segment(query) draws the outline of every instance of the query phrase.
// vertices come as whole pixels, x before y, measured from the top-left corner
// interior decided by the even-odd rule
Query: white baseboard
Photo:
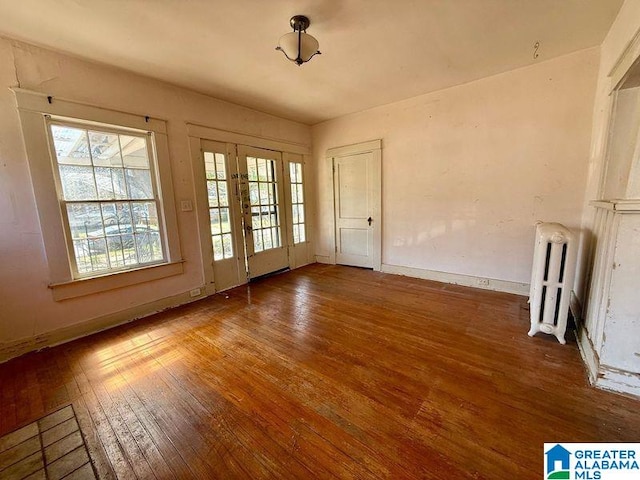
[[[315,255],[316,262],[319,263],[326,264],[330,264],[335,263],[331,261],[331,257],[328,255]]]
[[[605,366],[601,366],[600,372],[596,381],[596,386],[599,388],[629,395],[636,397],[640,397],[640,374]]]
[[[382,272],[395,274],[441,282],[484,289],[527,296],[529,293],[529,284],[467,275],[443,272],[417,268],[385,264],[382,264]]]
[[[32,337],[10,342],[0,342],[0,363],[30,352],[57,345],[123,324],[175,307],[205,298],[209,294],[214,293],[209,289],[202,287],[205,294],[191,298],[189,291],[107,315],[102,316]]]
[[[586,368],[590,383],[597,388],[633,396],[640,398],[640,373],[631,372],[615,368],[601,364],[597,353],[582,324],[580,319],[576,317],[577,329],[576,333],[577,341],[580,353]]]
[[[599,358],[590,339],[588,338],[587,333],[582,325],[579,317],[574,317],[576,322],[576,334],[577,342],[581,356],[587,372],[589,380],[592,385],[595,385],[598,377],[599,365]]]

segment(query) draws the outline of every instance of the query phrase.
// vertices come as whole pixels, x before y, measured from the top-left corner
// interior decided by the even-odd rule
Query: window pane
[[[295,224],[299,223],[298,216],[298,205],[294,204],[293,206],[292,204],[292,222]]]
[[[271,226],[270,217],[268,214],[266,215],[262,215],[261,220],[261,224],[263,228],[265,227],[269,227]]]
[[[294,225],[293,228],[293,243],[300,243],[299,225]]]
[[[305,223],[304,208],[303,204],[299,204],[301,205],[298,205],[298,223]]]
[[[214,256],[214,260],[220,260],[224,258],[224,252],[222,240],[222,236],[218,235],[214,235],[212,238],[213,250]]]
[[[151,235],[150,233],[138,233],[134,235],[135,242],[135,246],[137,250],[138,259],[142,263],[153,261],[154,258],[153,251]]]
[[[220,218],[219,210],[216,208],[212,208],[214,209],[210,209],[210,215],[211,233],[215,235],[221,233]]]
[[[122,240],[120,236],[107,237],[107,243],[109,259],[112,268],[122,267],[125,266],[123,247]]]
[[[111,168],[110,171],[112,179],[113,189],[115,199],[124,199],[128,198],[128,193],[126,188],[126,184],[124,176],[124,170],[121,168]]]
[[[227,208],[221,208],[220,211],[221,233],[227,233],[231,232],[230,218],[229,213],[229,209]]]
[[[280,229],[277,227],[272,227],[271,230],[273,242],[273,248],[279,247],[281,246],[280,235]]]
[[[275,162],[272,160],[266,160],[267,174],[267,179],[270,183],[274,181],[274,174]]]
[[[259,200],[259,191],[258,184],[256,183],[249,183],[249,185],[250,201],[251,205],[257,205],[260,203]]]
[[[145,137],[137,137],[125,135],[120,135],[120,143],[122,150],[122,156],[125,167],[136,169],[150,169],[148,152],[147,151],[147,143]]]
[[[222,236],[223,240],[224,258],[232,258],[233,254],[233,250],[232,239],[231,234],[225,234]]]
[[[292,183],[296,183],[297,181],[295,163],[291,163],[289,164],[290,176],[290,182]]]
[[[65,165],[60,165],[59,167],[64,199],[69,201],[88,200],[97,200],[97,195],[96,188],[94,180],[93,169],[92,167]]]
[[[306,241],[305,228],[305,224],[303,223],[298,226],[299,228],[299,242],[304,242]]]
[[[207,180],[211,180],[216,178],[215,163],[214,158],[214,154],[210,152],[204,152],[205,171]]]
[[[259,207],[253,207],[251,208],[252,216],[252,227],[255,231],[256,230],[261,228],[260,211]]]
[[[254,228],[253,232],[254,244],[254,252],[260,252],[264,250],[263,243],[262,234],[262,230],[255,230]]]
[[[258,170],[256,164],[256,159],[252,157],[247,157],[248,181],[257,181],[258,179]]]
[[[292,183],[291,188],[292,203],[298,203],[297,196],[297,187],[294,183],[293,185]]]
[[[126,233],[133,233],[132,217],[129,203],[106,203],[102,205],[102,212],[106,235]]]
[[[107,251],[105,238],[97,238],[93,239],[87,239],[89,258],[90,256],[91,271],[102,270],[109,268],[106,252]]]
[[[120,238],[120,244],[124,255],[124,259],[125,265],[133,265],[138,264],[138,255],[133,235],[122,235]]]
[[[217,153],[215,155],[215,163],[217,175],[218,180],[224,180],[226,179],[226,175],[225,158],[223,154]]]
[[[151,232],[149,235],[152,252],[152,261],[160,261],[164,259],[164,258],[160,233],[156,231],[157,232]]]
[[[85,239],[89,237],[100,237],[104,235],[100,206],[93,204],[67,204],[67,212],[71,234],[73,239]]]
[[[227,206],[229,205],[228,198],[227,186],[225,181],[219,181],[221,182],[217,182],[218,186],[218,191],[220,206]]]
[[[276,188],[276,184],[275,183],[271,183],[267,185],[269,186],[268,190],[269,200],[269,204],[273,204],[277,203],[277,198],[275,192]]]
[[[258,180],[261,181],[266,181],[268,180],[267,171],[267,160],[259,158],[258,160],[257,158]]]
[[[302,184],[298,184],[296,185],[297,189],[297,199],[296,203],[303,203],[304,199],[303,198],[303,188]]]
[[[112,228],[111,233],[119,233],[118,222],[117,216],[116,207],[115,203],[102,203],[100,205],[102,212],[102,219],[105,227],[116,227],[115,232]]]
[[[262,230],[263,238],[263,246],[265,250],[273,248],[273,244],[271,236],[271,232],[270,229],[264,229],[266,230]]]
[[[97,167],[94,169],[96,180],[97,190],[98,194],[98,198],[102,200],[112,200],[116,198],[115,195],[113,182],[110,168]]]
[[[130,198],[135,199],[153,199],[153,191],[150,174],[150,170],[134,169],[125,168],[125,173],[126,181],[128,188]]]
[[[263,205],[267,205],[270,203],[269,200],[269,184],[265,184],[261,183],[259,185],[259,190],[260,204]]]
[[[121,156],[118,135],[110,133],[93,131],[89,131],[88,135],[89,139],[91,154],[93,161],[93,165],[97,167],[122,167],[122,158]]]
[[[213,181],[207,181],[208,196],[209,206],[212,207],[217,207],[218,205],[218,199],[217,182]]]
[[[146,231],[159,232],[159,220],[156,206],[154,202],[132,202],[131,206],[133,217],[133,224],[136,232],[144,232]]]
[[[86,131],[82,129],[56,125],[51,125],[51,129],[57,161],[59,164],[78,165],[91,165],[91,158],[89,152],[89,146]]]

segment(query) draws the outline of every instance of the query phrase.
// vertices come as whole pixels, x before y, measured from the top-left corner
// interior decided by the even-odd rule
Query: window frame
[[[141,283],[183,273],[183,262],[181,255],[167,135],[167,128],[164,120],[102,108],[19,88],[14,88],[37,209],[49,271],[49,284],[54,300],[58,301]],[[154,195],[159,206],[158,213],[163,243],[164,262],[159,263],[144,263],[131,268],[104,271],[88,276],[77,276],[73,246],[69,243],[68,224],[58,195],[62,192],[55,153],[52,149],[52,142],[48,116],[55,121],[80,124],[85,128],[105,129],[111,127],[118,131],[148,132],[153,139],[149,152],[152,181],[156,182]]]
[[[291,241],[292,245],[297,245],[307,243],[308,240],[307,235],[307,216],[306,205],[307,199],[305,189],[305,184],[304,163],[302,158],[299,161],[293,160],[286,161],[289,169],[289,185],[290,189],[295,185],[300,185],[302,193],[303,202],[293,202],[293,193],[291,190],[291,199],[290,203],[291,211],[292,238]],[[294,219],[293,210],[294,206],[302,208],[303,216],[304,221],[295,223]],[[300,181],[294,181],[291,176],[291,165],[299,165]],[[301,225],[304,237],[304,240],[296,242],[294,230],[297,225],[300,233]],[[299,213],[298,215],[298,221],[299,219]]]
[[[49,115],[45,115],[49,144],[53,166],[53,171],[64,228],[70,265],[71,265],[73,278],[77,280],[118,273],[145,267],[167,263],[167,243],[165,238],[164,219],[161,213],[163,207],[157,174],[157,159],[155,155],[153,132],[134,129],[121,126],[88,124],[78,120],[63,119]],[[82,129],[88,131],[95,129],[101,132],[117,134],[130,134],[140,137],[144,137],[148,154],[150,178],[153,191],[153,201],[158,213],[159,231],[162,248],[163,258],[155,261],[140,263],[135,265],[110,268],[93,272],[80,273],[78,267],[68,214],[67,205],[75,203],[94,203],[100,205],[104,203],[133,202],[137,201],[129,197],[125,199],[115,200],[89,200],[73,201],[65,200],[62,181],[60,174],[51,125]],[[150,202],[152,199],[144,199]],[[92,168],[96,169],[92,163]]]

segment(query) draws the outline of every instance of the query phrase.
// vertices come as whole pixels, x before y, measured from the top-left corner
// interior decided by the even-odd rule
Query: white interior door
[[[247,146],[238,146],[239,190],[241,199],[247,260],[248,278],[254,278],[289,267],[287,232],[285,217],[283,182],[284,177],[281,153]]]
[[[235,145],[209,141],[202,141],[202,150],[207,192],[207,199],[209,222],[210,227],[209,234],[211,255],[207,261],[212,262],[215,291],[221,291],[241,284],[246,283],[244,243],[242,233],[242,216],[237,187],[238,172],[235,151]]]
[[[379,240],[381,224],[380,213],[380,167],[379,154],[371,151],[335,157],[333,159],[334,179],[336,243],[336,263],[346,265],[370,268],[380,270],[380,253]]]

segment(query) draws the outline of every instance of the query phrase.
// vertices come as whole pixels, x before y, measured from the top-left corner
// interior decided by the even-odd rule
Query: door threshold
[[[249,283],[253,283],[253,282],[268,278],[285,272],[290,271],[290,267],[286,267],[281,269],[280,269],[260,276],[249,279]]]

